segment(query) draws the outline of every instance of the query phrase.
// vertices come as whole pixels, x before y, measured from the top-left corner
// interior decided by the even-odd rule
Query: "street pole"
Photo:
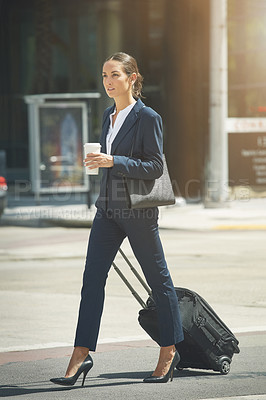
[[[210,128],[209,135],[209,159],[207,171],[205,195],[205,207],[223,207],[228,197],[228,142],[226,128],[226,121],[228,109],[228,91],[227,87],[228,79],[227,38],[227,0],[210,0],[210,95],[209,123]]]

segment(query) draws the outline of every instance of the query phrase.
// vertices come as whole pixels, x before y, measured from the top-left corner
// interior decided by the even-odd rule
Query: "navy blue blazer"
[[[114,160],[114,164],[112,168],[101,168],[101,175],[100,193],[96,203],[96,207],[104,209],[127,209],[126,194],[124,190],[123,177],[146,180],[159,178],[163,172],[163,161],[162,159],[163,145],[162,120],[159,114],[149,107],[145,107],[142,101],[139,98],[136,103],[126,118],[112,144],[111,151]],[[102,133],[100,139],[101,147],[101,152],[106,153],[106,137],[109,129],[110,121],[109,115],[114,111],[115,104],[105,110],[103,117]],[[134,142],[132,156],[130,156],[132,145]]]

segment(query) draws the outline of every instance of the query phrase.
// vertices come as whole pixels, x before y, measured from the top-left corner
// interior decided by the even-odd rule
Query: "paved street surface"
[[[133,343],[126,346],[109,346],[93,355],[95,365],[87,377],[84,388],[80,387],[80,381],[71,389],[54,385],[47,379],[52,376],[57,376],[61,374],[68,361],[68,357],[54,358],[49,354],[47,359],[18,362],[6,364],[1,367],[2,395],[13,399],[21,397],[27,399],[105,399],[112,400],[123,399],[181,399],[185,400],[229,398],[239,400],[265,400],[266,395],[260,395],[266,392],[265,376],[266,372],[265,363],[265,350],[263,358],[262,352],[266,345],[265,335],[255,335],[239,336],[241,340],[241,354],[235,356],[230,373],[226,376],[210,371],[188,370],[176,371],[174,379],[172,383],[152,385],[145,384],[141,381],[154,367],[158,351],[153,344],[145,343],[145,347]],[[37,352],[35,358],[39,358]]]
[[[79,382],[72,389],[56,386],[49,382],[50,377],[63,376],[71,351],[77,315],[81,282],[89,228],[8,226],[3,224],[0,229],[0,396],[16,399],[20,396],[25,399],[148,399],[180,399],[184,400],[205,399],[266,400],[266,247],[265,220],[259,218],[259,209],[248,212],[246,220],[239,218],[246,210],[221,211],[190,209],[190,218],[187,209],[183,208],[188,220],[186,226],[179,207],[176,212],[164,210],[164,225],[161,230],[161,237],[175,285],[189,288],[198,292],[209,302],[224,321],[235,333],[240,342],[241,353],[234,356],[230,372],[227,376],[211,371],[188,370],[176,371],[174,381],[166,384],[152,385],[144,384],[141,380],[155,368],[158,352],[158,348],[138,325],[137,317],[140,307],[112,268],[110,272],[106,292],[106,302],[97,352],[92,354],[95,365],[87,376],[85,388],[81,388]],[[138,267],[127,242],[122,247],[134,265]],[[129,279],[130,275],[123,260],[118,255],[117,262]],[[131,280],[145,301],[147,296],[133,276]],[[182,226],[178,224],[179,215]]]

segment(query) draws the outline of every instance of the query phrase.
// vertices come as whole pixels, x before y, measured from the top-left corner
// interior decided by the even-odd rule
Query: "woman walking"
[[[103,84],[107,95],[114,100],[114,105],[106,109],[104,113],[101,139],[102,153],[88,153],[83,163],[90,168],[102,168],[100,193],[96,203],[97,210],[91,230],[84,273],[78,322],[73,353],[64,377],[50,379],[53,383],[72,386],[83,372],[83,385],[87,374],[94,363],[89,353],[96,350],[98,336],[104,301],[104,289],[110,267],[123,240],[127,237],[147,281],[152,291],[157,310],[160,334],[160,351],[158,363],[152,375],[143,380],[147,383],[167,382],[173,375],[173,371],[180,359],[174,345],[183,340],[183,331],[179,312],[178,301],[164,255],[158,231],[158,207],[129,210],[123,184],[123,177],[138,179],[155,179],[160,177],[163,171],[162,150],[163,146],[162,123],[161,117],[153,109],[146,107],[140,99],[143,79],[139,72],[136,60],[127,53],[115,53],[105,61],[102,72]]]

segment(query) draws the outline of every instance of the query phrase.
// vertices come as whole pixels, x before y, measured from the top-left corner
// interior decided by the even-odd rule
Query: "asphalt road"
[[[223,376],[214,372],[189,370],[177,372],[174,381],[158,388],[142,384],[142,380],[155,366],[158,350],[138,324],[137,317],[140,307],[114,271],[110,271],[106,292],[106,303],[102,323],[99,351],[94,354],[95,364],[85,389],[72,391],[51,385],[48,378],[63,374],[71,349],[74,335],[84,261],[89,229],[4,227],[0,229],[0,346],[1,378],[0,395],[11,398],[44,399],[85,398],[84,394],[94,399],[178,398],[186,400],[228,397],[241,400],[240,396],[249,396],[253,400],[266,399],[266,294],[265,231],[203,231],[161,230],[161,237],[175,285],[193,289],[203,296],[240,340],[241,353],[234,357],[230,374]],[[122,247],[133,263],[137,266],[127,242]],[[148,296],[133,277],[132,281],[144,299]],[[129,273],[122,259],[118,256],[117,263],[130,278]],[[129,343],[123,347],[114,345],[115,351],[103,343],[124,343]],[[66,349],[64,353],[58,354],[58,349]],[[36,349],[32,352],[24,350]],[[40,351],[44,352],[40,358]]]
[[[240,354],[235,356],[230,373],[225,376],[208,370],[191,370],[175,371],[174,380],[165,384],[152,385],[143,383],[142,379],[150,373],[154,366],[159,351],[153,346],[137,347],[132,346],[122,350],[100,352],[93,355],[94,365],[85,382],[85,388],[80,387],[80,383],[71,388],[57,386],[48,381],[50,377],[58,376],[67,362],[68,358],[51,358],[33,361],[10,363],[1,366],[1,377],[0,396],[16,399],[20,398],[29,400],[64,399],[97,399],[106,400],[145,399],[154,400],[171,399],[194,400],[198,399],[249,400],[265,400],[266,386],[265,346],[266,342],[265,335],[250,335],[240,337],[242,345]]]

